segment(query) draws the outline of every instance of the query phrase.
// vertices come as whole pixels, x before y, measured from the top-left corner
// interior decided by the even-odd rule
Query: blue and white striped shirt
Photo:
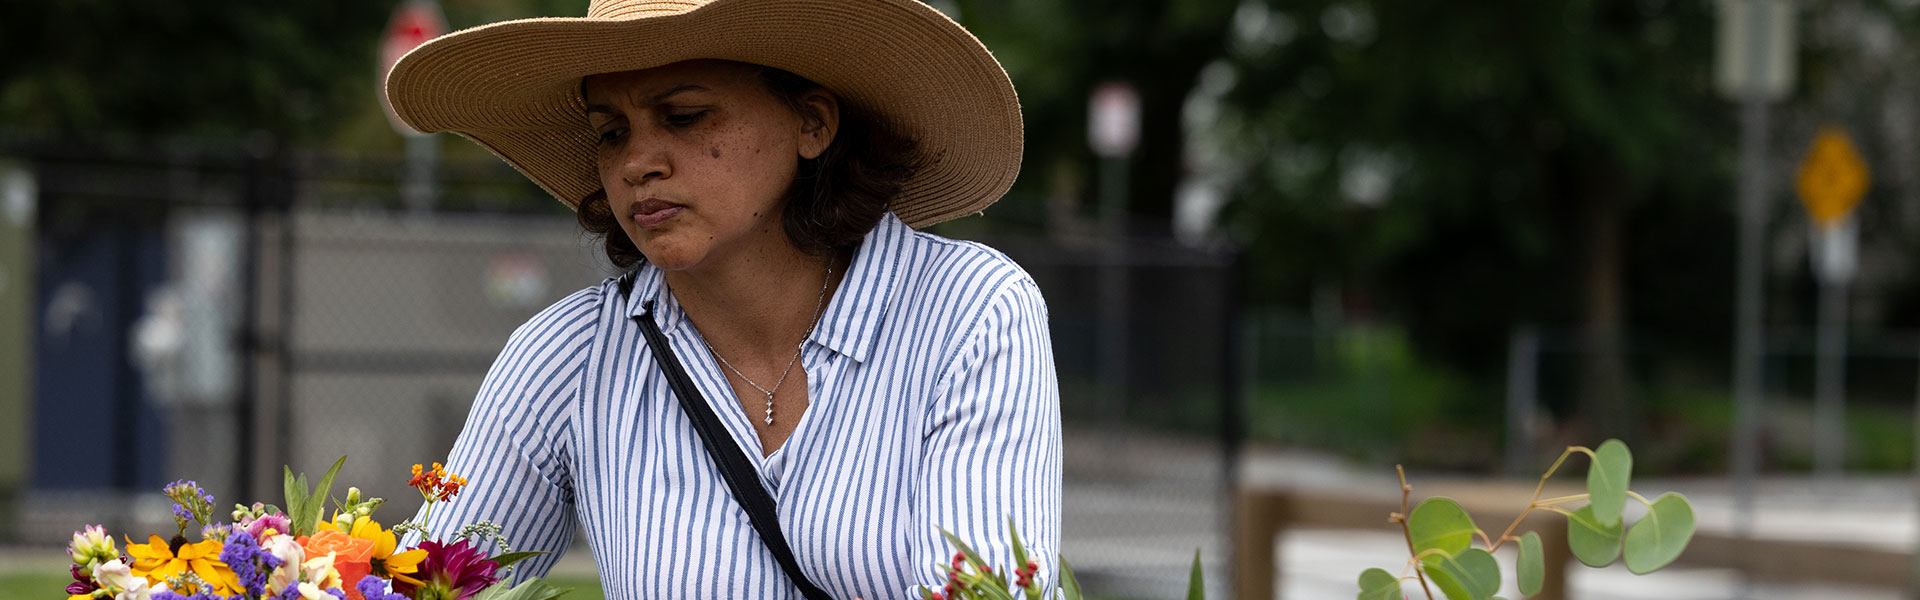
[[[633,322],[645,300],[656,300],[655,318],[694,382],[749,459],[777,504],[781,526],[805,575],[837,599],[919,598],[917,585],[938,589],[953,551],[936,527],[949,529],[1003,569],[1014,567],[1006,529],[1010,517],[1041,564],[1042,581],[1053,580],[1060,532],[1061,450],[1058,391],[1044,302],[1032,278],[1005,256],[986,247],[914,231],[889,213],[865,239],[802,353],[810,406],[785,444],[767,457],[726,378],[653,266],[642,266],[629,297],[622,298],[615,279],[572,294],[534,317],[515,332],[487,376],[447,465],[472,483],[462,495],[434,511],[434,535],[443,538],[459,525],[486,519],[502,525],[514,549],[552,552],[521,564],[521,573],[545,574],[571,542],[576,522],[586,531],[608,599],[701,598],[800,598],[724,484]]]

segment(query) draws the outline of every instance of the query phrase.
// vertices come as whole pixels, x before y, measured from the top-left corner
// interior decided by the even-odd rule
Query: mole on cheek
[[[720,158],[720,150],[716,147],[710,149],[710,156],[713,158]]]

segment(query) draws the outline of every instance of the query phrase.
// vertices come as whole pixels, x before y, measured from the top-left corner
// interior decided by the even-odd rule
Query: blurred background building
[[[1786,539],[1797,552],[1909,563],[1919,526],[1912,489],[1920,365],[1920,4],[1909,0],[1490,0],[1469,5],[1406,0],[946,0],[933,3],[977,34],[1005,65],[1022,97],[1028,142],[1021,181],[984,215],[933,228],[1004,249],[1039,280],[1049,303],[1068,437],[1067,552],[1094,589],[1119,597],[1173,597],[1198,546],[1217,597],[1228,597],[1235,497],[1250,486],[1370,486],[1394,493],[1392,468],[1492,484],[1537,474],[1564,446],[1626,439],[1645,485],[1695,493],[1704,537]],[[157,487],[182,476],[205,483],[221,500],[276,499],[282,464],[311,474],[350,454],[342,479],[394,500],[388,519],[414,510],[406,467],[444,457],[489,364],[515,326],[547,304],[612,273],[568,211],[479,147],[455,137],[396,134],[376,99],[382,40],[396,32],[394,0],[302,4],[15,2],[0,6],[0,548],[32,569],[0,572],[0,596],[33,570],[64,576],[56,545],[83,523],[154,532],[169,518]],[[1737,556],[1716,561],[1704,539],[1701,562],[1639,581],[1603,574],[1572,581],[1574,598],[1889,597],[1913,594],[1906,566],[1869,575],[1768,572]],[[1742,167],[1741,96],[1729,97],[1715,63],[1729,58],[1718,16],[1743,6],[1782,7],[1788,62],[1757,132],[1767,143]],[[1797,178],[1824,128],[1848,135],[1865,192],[1840,224],[1857,244],[1837,310],[1810,253],[1836,239],[1803,209]],[[1404,561],[1382,523],[1282,536],[1280,594],[1304,599],[1349,594],[1360,568]],[[1757,180],[1761,273],[1753,487],[1735,482],[1738,191]],[[585,14],[585,0],[442,0],[445,21],[455,28],[520,17]],[[1838,386],[1841,419],[1815,409]]]

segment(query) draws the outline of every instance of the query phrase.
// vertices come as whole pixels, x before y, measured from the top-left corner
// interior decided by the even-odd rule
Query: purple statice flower
[[[387,580],[372,576],[368,576],[361,579],[356,589],[365,600],[410,600],[399,593],[388,593],[389,584]]]
[[[244,531],[234,531],[229,536],[218,559],[230,568],[239,580],[249,597],[259,597],[265,595],[269,578],[274,570],[282,564],[282,560],[267,550],[260,547],[254,537]]]
[[[198,486],[195,481],[181,479],[174,482],[163,488],[163,493],[175,502],[173,514],[183,530],[186,526],[185,524],[189,519],[204,524],[211,523],[213,509],[213,496]]]
[[[416,575],[424,584],[415,587],[402,581],[395,581],[396,591],[415,597],[431,597],[449,600],[467,600],[500,580],[494,575],[498,565],[487,558],[466,539],[461,539],[451,544],[444,544],[434,541],[422,542],[418,548],[427,550],[427,556],[420,564]],[[428,593],[417,593],[423,587]]]
[[[278,596],[273,598],[273,600],[305,600],[299,589],[299,584],[294,585],[290,585]],[[340,600],[347,600],[347,594],[340,588],[335,587],[324,590],[325,593],[334,597]]]

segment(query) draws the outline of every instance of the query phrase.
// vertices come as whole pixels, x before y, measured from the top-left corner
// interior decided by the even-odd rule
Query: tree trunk
[[[1589,444],[1609,438],[1619,438],[1630,441],[1632,415],[1624,336],[1625,288],[1623,270],[1624,194],[1617,177],[1604,175],[1592,179],[1580,195],[1582,221],[1585,225],[1584,300],[1579,376],[1579,416]]]

